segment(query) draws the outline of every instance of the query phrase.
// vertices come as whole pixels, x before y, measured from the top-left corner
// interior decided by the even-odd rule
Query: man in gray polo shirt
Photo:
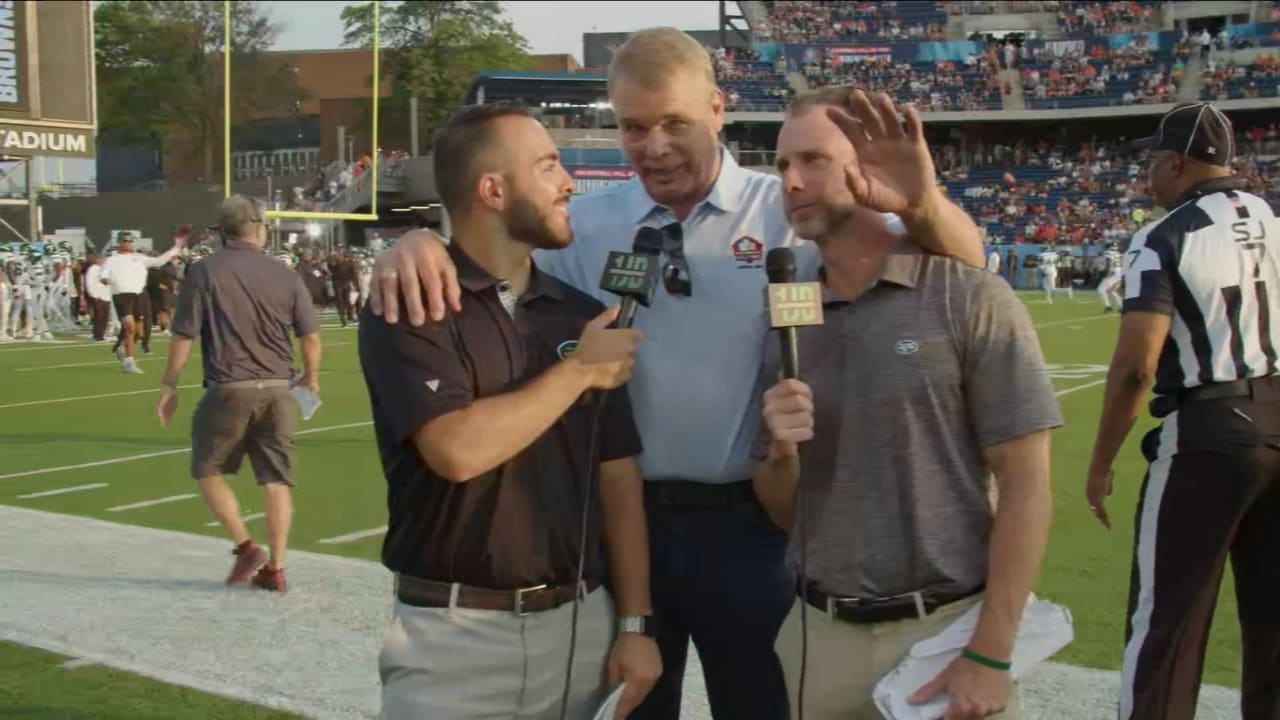
[[[171,330],[173,335],[157,413],[163,426],[170,424],[178,405],[177,385],[196,338],[200,338],[206,392],[193,413],[191,470],[212,513],[236,542],[234,566],[226,581],[229,586],[251,581],[255,587],[283,593],[286,589],[285,555],[292,510],[294,439],[299,408],[289,389],[294,363],[290,328],[300,340],[305,374],[298,384],[317,393],[321,345],[311,298],[296,272],[262,252],[267,236],[264,205],[256,200],[239,195],[224,199],[218,214],[225,247],[201,262],[191,265],[182,286]],[[265,490],[270,556],[251,539],[241,518],[238,500],[222,476],[236,473],[247,454],[258,482]]]
[[[796,101],[779,136],[777,158],[789,220],[798,234],[813,239],[822,253],[825,325],[803,328],[798,337],[803,380],[782,380],[767,391],[754,489],[775,523],[792,530],[792,548],[802,564],[801,593],[776,642],[794,709],[802,686],[806,720],[881,718],[871,697],[875,684],[902,660],[913,644],[940,631],[981,600],[980,620],[965,652],[911,698],[919,703],[945,692],[951,700],[947,718],[1020,717],[1018,700],[1007,671],[1016,630],[1038,571],[1050,525],[1049,430],[1063,424],[1028,313],[1002,278],[948,258],[926,255],[901,241],[876,211],[900,212],[935,183],[918,115],[909,110],[906,132],[895,122],[855,121],[840,108],[858,109],[860,93],[834,87]],[[858,155],[884,152],[903,158],[884,177],[870,179],[885,188],[876,207],[856,206],[850,187],[868,179],[844,173]],[[995,515],[987,492],[993,470],[1001,496]],[[807,657],[802,657],[801,611],[807,598]]]

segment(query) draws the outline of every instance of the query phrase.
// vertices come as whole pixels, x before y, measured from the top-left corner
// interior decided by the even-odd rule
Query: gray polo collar
[[[925,254],[914,245],[900,245],[884,258],[881,270],[874,287],[887,283],[909,289],[917,288]],[[851,300],[836,293],[826,283],[826,267],[819,268],[819,277],[822,283],[823,300],[824,304],[845,303]]]

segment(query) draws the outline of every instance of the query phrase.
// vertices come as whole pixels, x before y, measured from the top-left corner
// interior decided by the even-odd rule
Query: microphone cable
[[[572,452],[567,453],[577,475],[585,478],[585,494],[582,505],[574,601],[571,616],[569,647],[561,704],[560,720],[567,720],[568,706],[571,690],[580,608],[583,597],[583,580],[590,514],[598,482],[599,464],[597,460],[599,440],[606,398],[609,391],[601,390],[593,400],[590,410],[590,428],[586,453],[587,467],[585,473],[578,467]],[[570,436],[563,417],[560,422],[566,433],[566,444]]]

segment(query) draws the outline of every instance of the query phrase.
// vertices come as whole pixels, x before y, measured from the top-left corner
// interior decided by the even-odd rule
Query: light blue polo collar
[[[737,211],[741,204],[741,197],[748,180],[748,172],[739,166],[727,148],[721,145],[721,165],[718,177],[706,199],[699,205],[709,205],[724,213],[731,213]],[[650,197],[640,179],[637,177],[632,180],[632,185],[627,204],[627,216],[637,225],[642,223],[658,208],[666,209]],[[695,206],[694,213],[699,210]]]

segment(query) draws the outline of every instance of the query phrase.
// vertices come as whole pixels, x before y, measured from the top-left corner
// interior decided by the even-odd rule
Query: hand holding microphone
[[[629,380],[634,369],[635,355],[643,336],[642,332],[632,329],[638,305],[649,306],[657,283],[662,240],[660,230],[646,227],[640,229],[633,243],[633,253],[611,252],[608,257],[600,287],[622,298],[621,303],[598,316],[586,326],[573,357],[592,373],[592,389],[609,390],[620,386]]]
[[[770,250],[765,261],[769,282],[767,293],[772,327],[778,330],[781,346],[782,380],[764,394],[764,420],[773,440],[773,453],[782,458],[798,455],[798,444],[813,439],[814,408],[811,388],[799,379],[797,327],[823,324],[823,317],[820,284],[815,282],[796,283],[797,270],[793,250],[784,247]]]
[[[588,323],[571,358],[590,373],[590,388],[597,390],[610,390],[625,384],[630,378],[634,369],[636,351],[643,338],[641,331],[628,328],[609,328],[618,317],[622,306],[613,306]]]

